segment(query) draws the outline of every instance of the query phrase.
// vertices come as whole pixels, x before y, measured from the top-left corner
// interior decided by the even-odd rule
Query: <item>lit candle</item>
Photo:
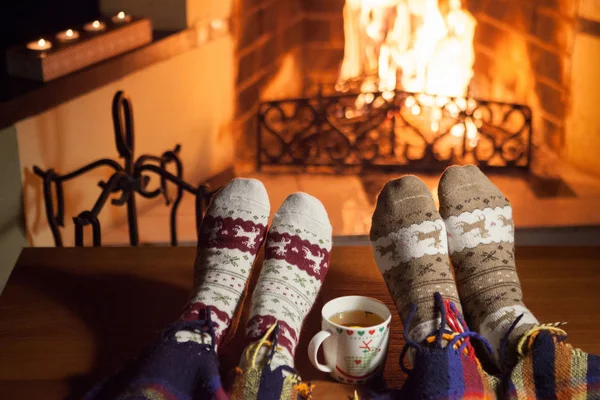
[[[105,30],[106,28],[106,24],[98,20],[95,20],[95,21],[88,23],[84,25],[84,30],[88,32],[100,32]]]
[[[43,51],[48,50],[52,47],[52,43],[49,41],[42,38],[38,40],[27,43],[26,47],[31,50],[39,51]]]
[[[61,42],[71,42],[77,40],[80,36],[78,31],[71,29],[67,29],[67,30],[59,32],[56,36],[57,39]]]
[[[122,11],[113,16],[112,19],[113,23],[118,24],[123,24],[127,23],[131,21],[131,16],[126,14],[126,13]]]

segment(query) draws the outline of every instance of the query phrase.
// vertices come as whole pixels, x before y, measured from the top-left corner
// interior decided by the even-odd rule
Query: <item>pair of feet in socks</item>
[[[216,351],[228,332],[233,317],[246,289],[247,281],[256,256],[265,239],[265,256],[261,271],[251,299],[250,313],[245,332],[249,343],[247,350],[253,349],[260,340],[272,335],[270,329],[276,326],[276,339],[276,351],[269,352],[267,346],[257,350],[258,357],[269,363],[272,371],[280,370],[282,375],[293,373],[295,351],[304,319],[312,307],[328,269],[330,252],[332,244],[332,230],[325,208],[316,198],[304,193],[296,193],[289,196],[274,215],[271,227],[267,234],[267,226],[270,209],[269,197],[262,183],[252,179],[235,179],[216,194],[202,222],[195,265],[194,290],[182,318],[189,321],[210,320],[211,329],[201,331],[185,329],[175,333],[179,341],[191,340],[209,345]],[[267,352],[272,354],[267,361]]]
[[[370,235],[375,258],[397,307],[403,323],[407,322],[412,306],[417,308],[406,339],[420,343],[439,328],[440,318],[433,297],[436,292],[453,302],[465,315],[470,326],[492,344],[496,361],[501,365],[500,354],[501,341],[517,318],[521,317],[508,338],[513,350],[518,338],[538,321],[524,305],[514,261],[514,228],[510,203],[476,166],[454,166],[445,171],[439,185],[440,209],[439,213],[427,187],[413,175],[388,182],[379,195]],[[331,244],[331,227],[325,210],[318,200],[306,194],[298,193],[288,197],[274,216],[271,228],[266,236],[265,259],[251,302],[251,313],[245,330],[249,343],[257,343],[275,323],[279,326],[279,351],[274,354],[270,368],[291,368],[303,321],[313,304],[327,271]],[[265,237],[270,206],[265,187],[257,180],[235,179],[215,196],[202,225],[195,268],[195,290],[183,318],[192,320],[205,317],[209,305],[215,336],[203,333],[200,340],[217,348],[226,334],[243,293],[256,255]],[[450,265],[450,259],[454,267],[456,283]]]
[[[465,314],[468,325],[491,343],[497,365],[501,368],[506,357],[513,360],[516,342],[520,336],[538,322],[523,303],[522,293],[514,262],[514,228],[511,205],[503,195],[476,166],[454,166],[447,169],[442,176],[438,188],[440,207],[439,213],[427,186],[415,176],[407,176],[388,182],[379,195],[370,234],[370,238],[377,264],[384,278],[404,324],[406,324],[412,309],[416,304],[416,311],[408,329],[407,341],[422,343],[440,327],[440,311],[434,301],[434,294],[438,293],[455,304],[458,312]],[[501,350],[503,339],[509,330],[507,354]],[[450,259],[454,267],[455,281],[450,264]]]

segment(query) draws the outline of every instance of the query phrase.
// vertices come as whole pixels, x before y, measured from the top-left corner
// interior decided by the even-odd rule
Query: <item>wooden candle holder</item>
[[[59,42],[54,36],[51,40],[53,45],[51,49],[45,51],[29,50],[25,45],[12,47],[7,53],[7,70],[9,75],[47,82],[65,75],[147,44],[152,41],[152,22],[147,18],[133,18],[130,22],[118,24],[109,19],[103,21],[106,25],[106,30],[99,32],[87,32],[81,27],[77,27],[81,37],[72,42]]]

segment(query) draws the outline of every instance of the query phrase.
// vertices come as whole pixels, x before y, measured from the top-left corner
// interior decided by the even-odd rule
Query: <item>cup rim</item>
[[[321,312],[321,316],[323,320],[337,328],[341,328],[347,330],[359,330],[369,328],[378,328],[382,326],[386,325],[391,322],[392,317],[392,313],[388,306],[380,300],[372,297],[367,296],[355,295],[348,296],[343,296],[334,298],[330,300],[322,307]],[[326,316],[324,312],[326,307],[330,303],[334,301],[339,301],[343,299],[356,299],[358,298],[365,299],[379,304],[384,307],[388,314],[387,318],[382,322],[376,325],[372,325],[368,327],[356,328],[352,328],[347,326],[341,325],[331,321],[328,316]]]

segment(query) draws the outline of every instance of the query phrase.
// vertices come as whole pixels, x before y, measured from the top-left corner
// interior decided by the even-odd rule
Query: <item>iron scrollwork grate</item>
[[[404,171],[437,171],[453,164],[473,163],[488,169],[501,168],[528,169],[531,162],[532,117],[530,108],[523,105],[473,99],[446,97],[398,91],[379,93],[345,94],[264,102],[260,107],[258,115],[257,166],[259,170],[271,167],[325,167],[337,172],[368,168]]]

